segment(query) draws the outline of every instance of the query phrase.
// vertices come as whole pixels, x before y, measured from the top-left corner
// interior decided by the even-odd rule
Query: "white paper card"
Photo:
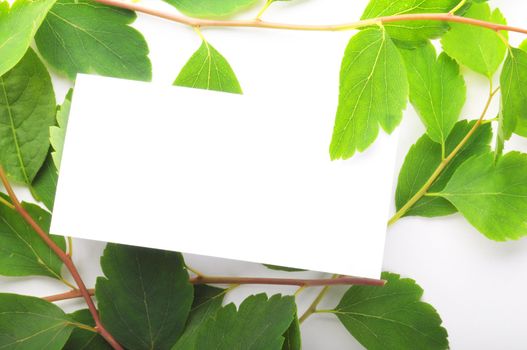
[[[336,273],[376,278],[380,276],[389,203],[391,195],[397,138],[382,135],[368,151],[346,161],[330,161],[328,149],[334,120],[334,110],[328,113],[326,104],[311,100],[300,102],[295,98],[264,102],[256,96],[245,96],[84,75],[79,75],[76,82],[57,191],[51,229],[53,233],[98,240]]]

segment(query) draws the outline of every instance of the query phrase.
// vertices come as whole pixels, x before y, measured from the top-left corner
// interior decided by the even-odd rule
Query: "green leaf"
[[[265,294],[257,294],[249,297],[243,301],[238,310],[232,303],[219,310],[214,317],[209,318],[199,329],[195,347],[174,347],[175,350],[213,349],[218,350],[281,350],[284,342],[284,334],[292,323],[296,310],[294,297],[290,296],[283,297],[279,295],[275,295],[268,299]]]
[[[366,19],[384,16],[423,13],[436,13],[447,12],[456,6],[459,0],[402,0],[398,1],[386,0],[371,0],[360,19]],[[445,22],[437,21],[400,21],[402,22],[386,23],[384,25],[391,38],[399,45],[406,47],[413,47],[421,45],[427,42],[427,40],[439,37],[448,30],[448,26]]]
[[[527,154],[516,152],[511,152],[499,157],[496,162],[494,156],[491,152],[471,158],[459,167],[450,180],[445,188],[436,194],[450,201],[473,226],[490,239],[501,241],[512,239],[517,239],[527,234]]]
[[[400,278],[400,275],[384,272],[381,277],[387,281],[385,287],[363,286],[353,286],[347,291],[338,305],[333,311],[350,333],[364,346],[370,350],[401,350],[424,349],[431,350],[448,348],[447,330],[440,326],[442,322],[434,307],[420,300],[424,291],[412,279]]]
[[[302,269],[287,267],[277,265],[263,264],[263,265],[269,269],[279,271],[294,272],[298,272],[307,271],[303,269]]]
[[[290,326],[284,335],[285,339],[281,350],[302,350],[302,346],[300,324],[296,313],[294,319]]]
[[[400,122],[402,118],[402,111],[405,107],[408,94],[408,83],[404,63],[398,51],[386,31],[380,28],[370,28],[362,31],[352,37],[346,49],[341,67],[339,102],[330,149],[331,159],[350,158],[357,151],[363,151],[374,142],[379,132],[379,125],[390,134]]]
[[[407,69],[410,88],[410,100],[426,128],[428,136],[435,142],[444,145],[448,136],[458,119],[466,97],[466,89],[464,79],[460,74],[458,64],[443,52],[437,59],[435,50],[432,44],[428,43],[413,50],[401,50],[402,55],[405,60]]]
[[[60,169],[60,167],[63,150],[64,141],[67,127],[70,110],[71,106],[71,102],[73,90],[71,88],[67,94],[63,103],[58,109],[56,115],[57,125],[50,127],[50,142],[52,147],[54,151],[52,154],[53,160],[57,169]]]
[[[50,153],[34,180],[32,184],[33,193],[35,197],[35,199],[41,202],[51,211],[53,211],[56,190],[58,179],[58,172],[52,158]]]
[[[0,204],[0,275],[9,276],[23,276],[38,275],[47,276],[58,279],[62,279],[61,274],[62,262],[33,230],[21,217],[15,210],[4,205]],[[36,205],[23,203],[23,206],[44,231],[48,231],[51,217],[48,212]],[[51,235],[52,240],[63,250],[66,248],[65,241],[63,237]]]
[[[0,294],[0,348],[8,350],[12,349],[21,350],[58,350],[62,349],[72,331],[73,327],[72,323],[62,310],[53,304],[39,298],[12,294]]]
[[[101,259],[101,265],[106,278],[98,277],[96,285],[96,292],[101,320],[111,334],[125,347],[129,350],[144,349],[170,349],[182,333],[191,307],[193,296],[193,288],[189,281],[189,276],[184,267],[183,257],[179,253],[136,247],[108,244]]]
[[[224,0],[220,1],[214,0],[163,0],[173,6],[186,15],[194,17],[209,18],[229,16],[246,9],[260,0]]]
[[[86,73],[123,78],[141,80],[151,80],[152,71],[150,62],[147,56],[149,51],[144,37],[135,29],[129,26],[136,18],[135,13],[130,11],[104,5],[94,1],[84,0],[60,0],[52,7],[35,37],[37,47],[42,55],[53,67],[67,75],[71,79],[75,79],[76,73]]]
[[[433,142],[426,133],[410,148],[399,174],[396,192],[396,209],[400,209],[419,191],[442,161],[442,150],[440,144]],[[492,130],[490,124],[484,124],[478,128],[469,140],[449,163],[430,188],[428,192],[437,192],[442,190],[460,165],[473,156],[490,151],[490,144],[492,137]],[[431,217],[447,215],[457,212],[455,207],[445,199],[436,196],[432,197],[426,196],[420,199],[404,216],[420,216]],[[446,146],[446,151],[449,155],[473,127],[475,121],[469,122],[464,120],[457,123],[447,139]]]
[[[9,8],[9,1],[0,1],[0,76],[4,74],[16,65],[25,54],[35,34],[55,0],[18,0],[13,3],[11,8]]]
[[[70,337],[65,345],[64,350],[111,350],[112,348],[99,334],[80,328],[75,328]],[[95,327],[95,323],[88,309],[82,309],[84,310],[79,310],[69,315],[71,319],[81,324]]]
[[[207,42],[203,41],[200,47],[191,57],[185,65],[174,82],[174,85],[211,90],[242,94],[242,90],[235,74],[227,60],[211,45]]]
[[[460,64],[464,65],[473,70],[490,78],[496,71],[505,57],[506,45],[495,31],[485,28],[459,23],[450,23],[451,30],[445,34],[441,40],[444,51],[450,56],[457,60]],[[506,20],[498,8],[491,12],[489,5],[485,3],[472,5],[465,14],[466,17],[502,24],[506,24]],[[501,35],[507,38],[507,32],[500,32]]]
[[[503,66],[500,78],[501,94],[501,105],[500,128],[503,134],[503,140],[509,139],[514,131],[523,136],[527,136],[527,91],[524,90],[527,85],[527,52],[521,49],[511,48]]]
[[[184,332],[181,337],[173,348],[174,350],[181,349],[195,349],[198,332],[201,326],[220,309],[227,290],[206,285],[196,285],[194,288],[194,299],[187,325]]]
[[[50,77],[46,69],[33,50],[29,49],[21,61],[11,70],[0,77],[0,161],[9,177],[14,181],[30,185],[46,158],[49,148],[49,127],[54,124],[55,107],[55,97]]]

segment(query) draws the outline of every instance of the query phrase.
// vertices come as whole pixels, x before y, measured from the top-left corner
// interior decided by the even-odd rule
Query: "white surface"
[[[523,350],[527,341],[525,326],[527,322],[527,283],[524,276],[527,269],[527,240],[503,243],[491,242],[471,227],[458,215],[438,219],[408,218],[401,220],[389,230],[385,252],[384,269],[415,279],[425,289],[424,299],[436,307],[448,331],[451,348],[457,350]],[[198,45],[198,39],[193,37],[190,31],[173,24],[141,16],[136,26],[147,36],[152,52],[157,80],[171,81],[186,59]],[[275,21],[332,23],[354,20],[360,17],[367,1],[329,0],[278,2],[267,12],[266,17]],[[320,350],[363,349],[331,315],[315,315],[302,325],[304,350]],[[255,47],[230,47],[227,35],[237,30],[207,30],[205,34],[220,51],[231,61],[247,94],[252,89],[258,89],[257,79],[253,84],[251,79],[275,78],[263,67],[254,67],[239,56]],[[261,265],[195,256],[185,256],[189,263],[207,273],[246,276],[283,276],[322,277],[320,273],[311,272],[290,274],[268,271]],[[105,243],[75,240],[74,257],[88,285],[93,286],[97,275],[101,274],[97,261]],[[39,295],[46,295],[65,291],[63,286],[46,278],[26,279],[1,278],[0,290]],[[469,90],[467,105],[462,114],[463,118],[474,118],[480,113],[487,93],[485,79],[464,70]],[[401,126],[401,144],[398,151],[399,167],[409,147],[422,133],[423,129],[416,115],[409,109]],[[511,25],[525,26],[527,22],[527,2],[496,0],[489,3],[501,8]],[[246,286],[233,292],[227,300],[238,302],[249,293],[264,291],[292,293],[296,288]],[[267,57],[274,62],[284,60],[283,64],[294,68],[294,64],[287,60],[289,51],[308,46],[311,33],[304,33],[302,43],[290,42],[291,48],[279,46],[283,50]],[[318,289],[309,289],[298,297],[300,311],[304,310],[314,297]],[[336,288],[331,290],[322,307],[334,305],[344,289]],[[329,33],[327,37],[343,35],[341,53],[351,33]],[[527,151],[527,140],[515,139],[515,148]],[[84,306],[81,301],[60,304],[70,310]],[[259,45],[256,35],[272,35],[250,30],[246,35],[254,38],[254,45]],[[511,33],[511,42],[517,44],[526,37]],[[312,69],[318,77],[328,68]],[[331,247],[336,243],[328,242],[321,235],[320,242]],[[325,88],[334,90],[336,99],[336,86],[329,83]],[[307,72],[305,80],[309,84],[311,72]],[[285,78],[276,83],[278,89]],[[493,104],[493,114],[497,109],[497,104]],[[163,52],[169,52],[163,59]],[[64,83],[61,90],[65,93]]]
[[[391,190],[391,175],[395,169],[396,137],[384,137],[370,150],[361,156],[347,161],[331,161],[327,151],[334,121],[334,96],[327,95],[322,87],[309,87],[299,81],[288,83],[294,93],[282,96],[272,89],[244,96],[86,75],[78,75],[75,85],[50,231],[58,234],[72,232],[75,237],[285,266],[327,272],[376,278],[380,277]],[[327,242],[340,242],[330,250],[324,250],[319,238],[323,234]],[[317,64],[315,56],[298,63],[306,68]],[[90,164],[99,171],[86,171],[86,164]],[[294,253],[289,249],[296,244],[300,248]],[[266,57],[253,57],[263,63]],[[301,59],[301,52],[290,54]],[[101,192],[110,200],[101,200]]]

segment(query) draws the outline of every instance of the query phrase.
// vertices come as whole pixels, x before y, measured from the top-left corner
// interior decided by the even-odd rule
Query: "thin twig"
[[[382,286],[386,283],[384,280],[342,276],[337,278],[327,279],[299,279],[277,278],[236,277],[206,276],[199,276],[188,279],[193,284],[226,284],[231,285],[228,289],[232,289],[240,285],[245,284],[274,285],[290,285],[299,286],[302,288],[320,286],[349,285],[359,285]],[[77,298],[82,296],[81,291],[76,289],[68,292],[58,294],[45,297],[42,299],[53,302]],[[87,289],[89,295],[94,295],[96,289]]]
[[[427,20],[462,23],[486,28],[496,31],[506,31],[527,34],[527,29],[459,16],[447,13],[423,13],[386,16],[340,24],[317,25],[301,24],[293,24],[269,22],[258,19],[250,20],[211,20],[194,18],[182,15],[173,11],[167,11],[151,8],[140,3],[118,0],[95,0],[96,2],[107,5],[139,12],[158,17],[189,26],[194,27],[246,27],[276,29],[310,31],[341,31],[358,29],[373,25],[386,23],[406,21],[418,21]]]
[[[95,322],[98,331],[114,349],[119,350],[123,349],[120,345],[105,328],[102,324],[98,315],[97,310],[85,285],[75,265],[71,259],[50,237],[36,222],[25,209],[19,201],[10,184],[4,171],[2,166],[0,166],[0,178],[16,210],[21,216],[51,249],[63,262],[70,272],[78,287],[80,295],[84,298],[88,306],[88,308]]]

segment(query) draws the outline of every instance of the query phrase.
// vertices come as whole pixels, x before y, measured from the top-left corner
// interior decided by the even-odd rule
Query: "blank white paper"
[[[343,274],[376,278],[380,276],[389,204],[391,199],[397,137],[382,134],[371,148],[349,160],[330,161],[329,148],[334,119],[334,110],[328,112],[328,104],[311,99],[305,101],[291,96],[266,102],[257,96],[231,94],[84,75],[78,75],[68,126],[51,228],[52,233],[98,240]]]

